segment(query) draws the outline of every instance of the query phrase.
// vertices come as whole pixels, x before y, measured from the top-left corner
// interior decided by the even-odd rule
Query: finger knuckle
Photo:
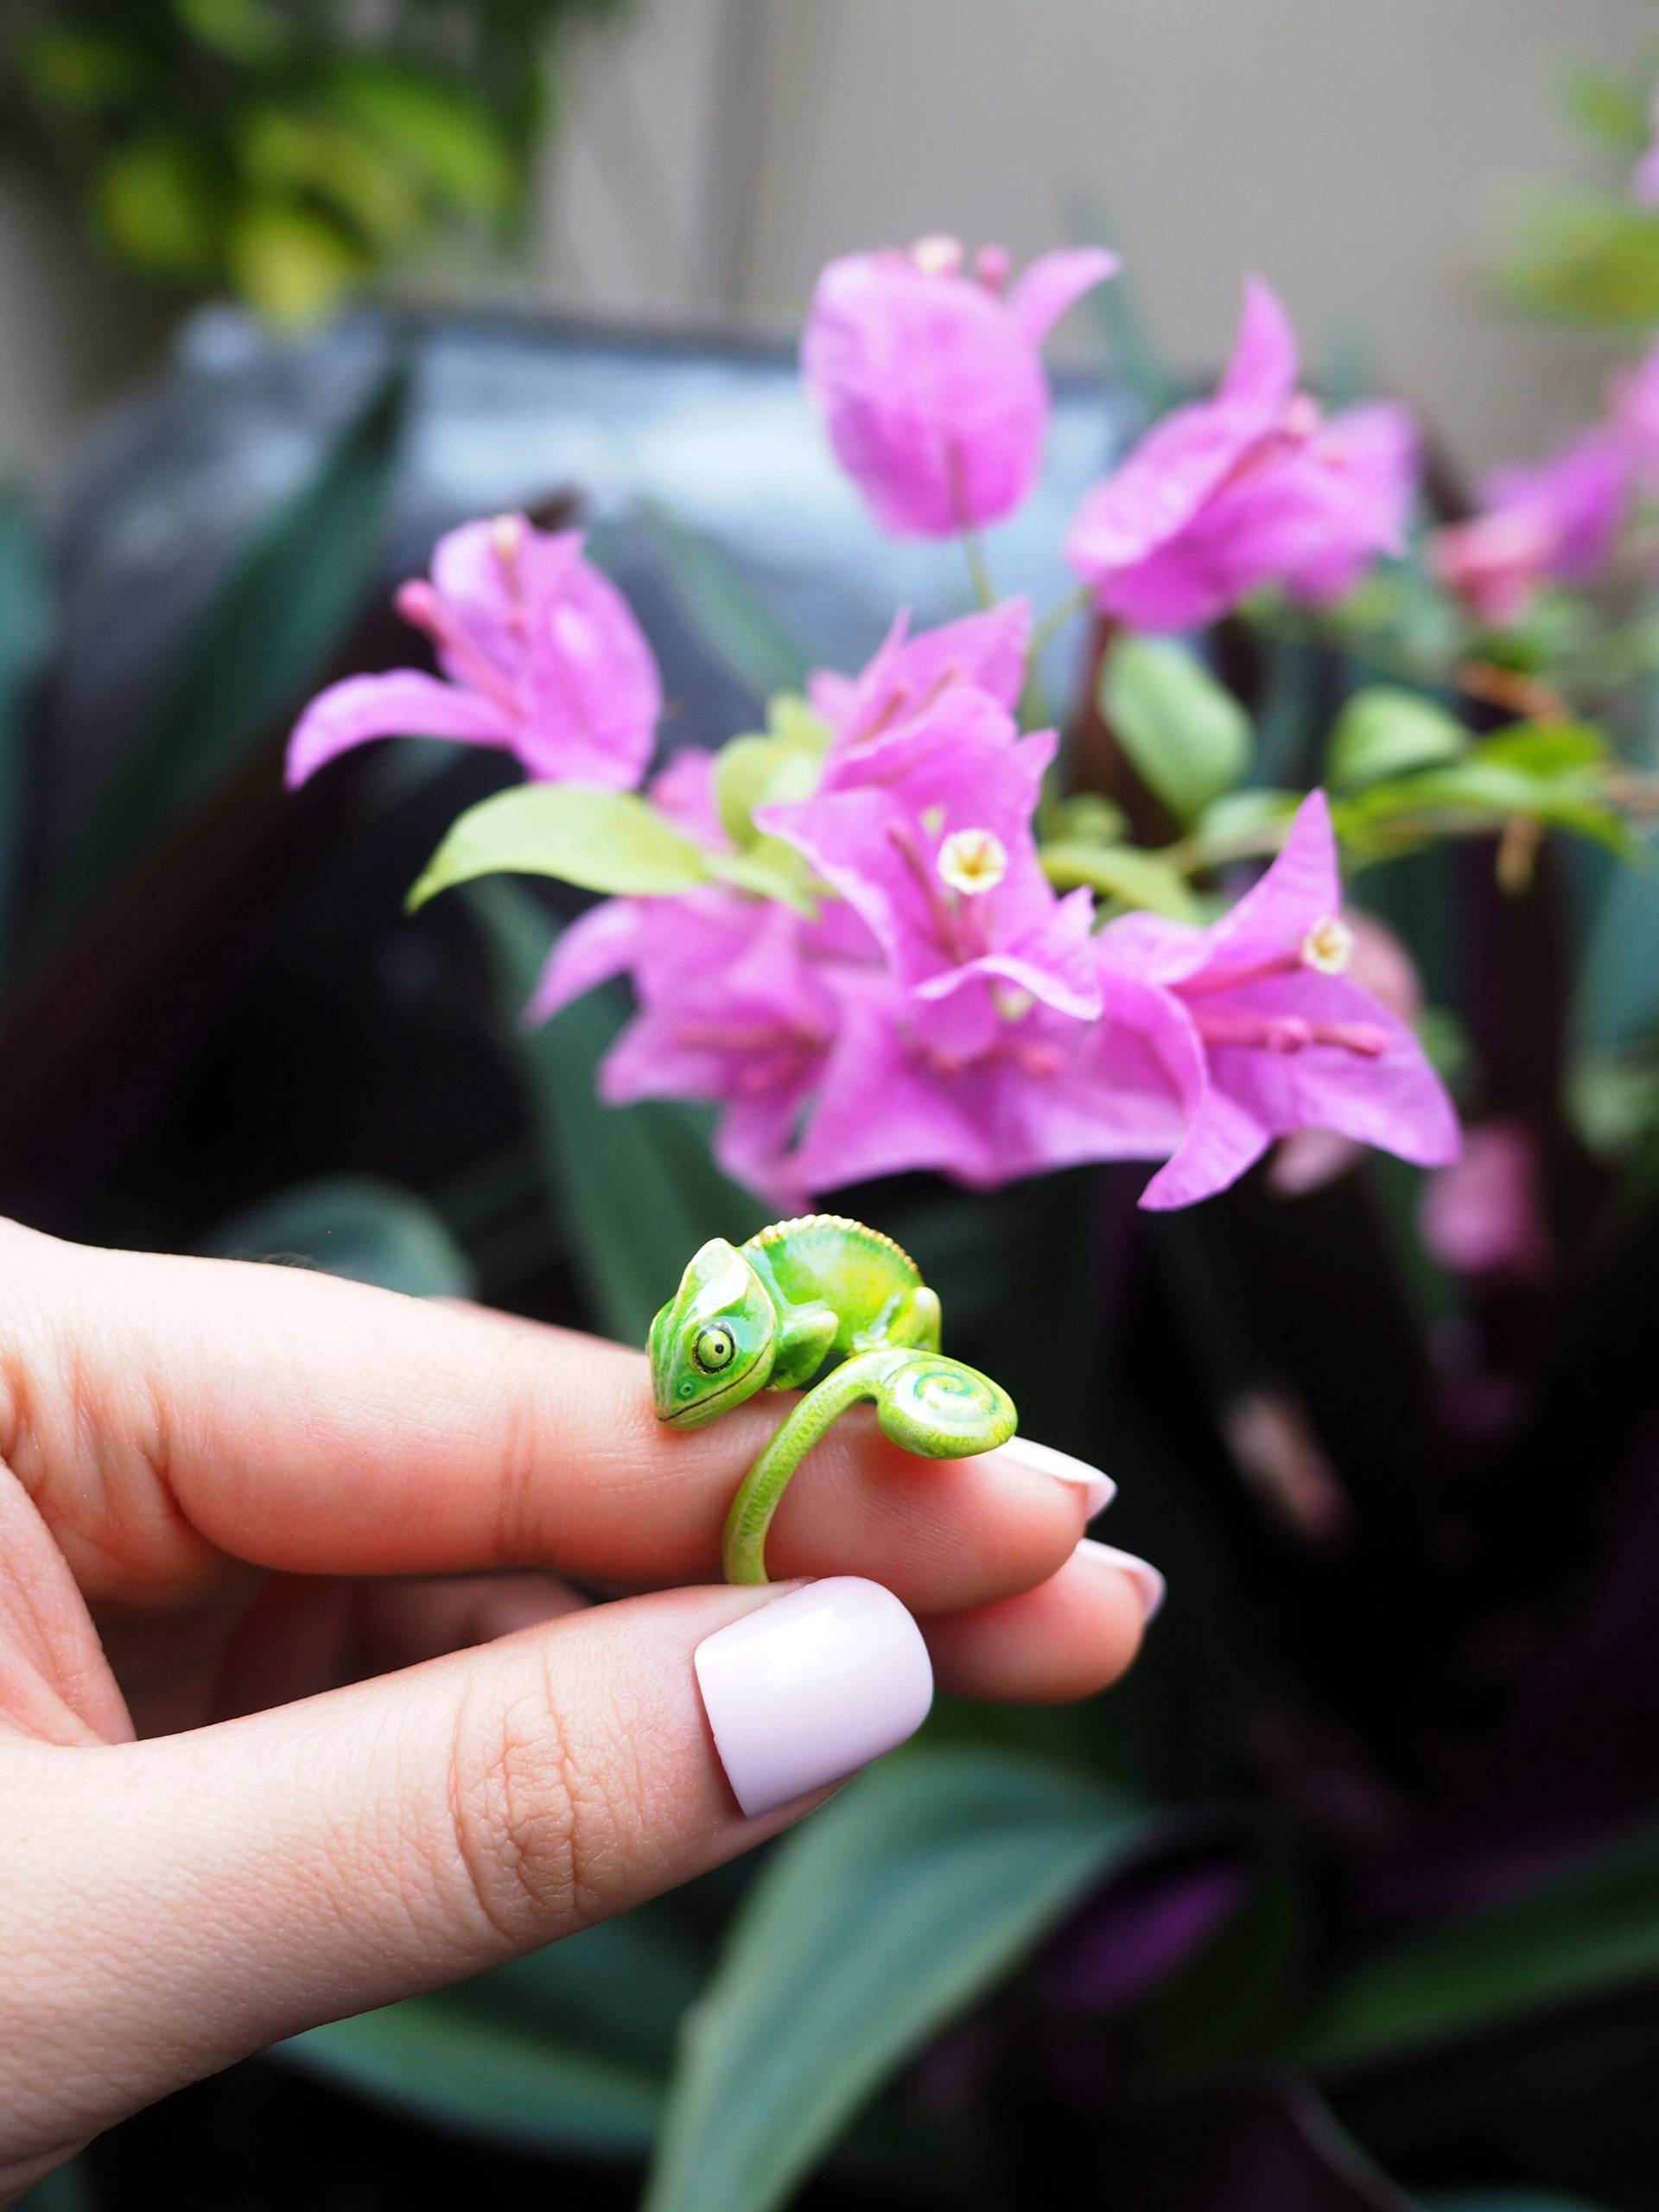
[[[576,1719],[545,1668],[537,1668],[503,1700],[474,1695],[464,1702],[456,1727],[449,1780],[449,1808],[454,1842],[470,1905],[508,1945],[522,1946],[582,1927],[599,1916],[615,1885],[615,1870],[626,1850],[626,1812],[617,1802],[614,1747],[602,1722]]]

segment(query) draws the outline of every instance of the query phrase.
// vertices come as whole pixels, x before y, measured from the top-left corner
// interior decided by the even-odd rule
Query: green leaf
[[[1574,725],[1517,725],[1476,745],[1459,761],[1368,786],[1339,799],[1332,811],[1338,836],[1364,854],[1405,849],[1442,830],[1497,828],[1517,816],[1584,836],[1633,861],[1644,850],[1605,796],[1600,775],[1606,746],[1597,730]]]
[[[616,995],[590,992],[538,1029],[527,1032],[520,1018],[550,950],[549,922],[519,886],[503,880],[474,885],[467,895],[493,954],[503,1016],[515,1037],[540,1136],[552,1199],[564,1227],[598,1325],[621,1342],[641,1345],[656,1310],[671,1294],[686,1262],[701,1243],[716,1234],[739,1242],[766,1224],[771,1214],[721,1175],[709,1157],[709,1115],[674,1101],[609,1108],[596,1092],[598,1065],[622,1026]]]
[[[1469,734],[1454,715],[1421,693],[1380,684],[1358,690],[1344,705],[1332,729],[1325,764],[1328,780],[1334,788],[1345,789],[1459,758],[1470,746]]]
[[[226,1257],[298,1259],[334,1275],[414,1295],[470,1297],[476,1287],[472,1268],[438,1214],[416,1193],[389,1181],[368,1176],[344,1176],[305,1181],[258,1202],[219,1224],[205,1249]]]
[[[1085,886],[1127,907],[1144,909],[1179,921],[1201,919],[1203,910],[1179,869],[1154,851],[1127,844],[1100,846],[1062,841],[1041,846],[1039,855],[1046,874],[1057,890],[1065,891]]]
[[[294,27],[267,0],[172,0],[173,13],[200,43],[232,60],[256,68],[280,60],[289,52],[294,38]]]
[[[1535,201],[1519,226],[1518,243],[1499,276],[1500,289],[1513,302],[1530,311],[1622,328],[1645,328],[1659,321],[1659,215],[1613,197],[1581,189],[1554,189],[1545,200]]]
[[[647,2212],[767,2212],[785,2199],[867,2098],[925,2042],[1020,1960],[1088,1886],[1148,1839],[1153,1821],[1115,1794],[1077,1777],[1004,1754],[918,1751],[869,1771],[776,1850],[741,1906],[715,1979],[688,2021],[660,2151],[645,2201]]]
[[[142,86],[148,73],[147,59],[140,49],[120,35],[88,29],[43,29],[26,41],[17,57],[18,70],[36,99],[77,111],[120,104]]]
[[[99,2200],[89,2159],[83,2156],[56,2170],[16,2201],[13,2212],[96,2212]]]
[[[518,170],[500,124],[490,109],[463,86],[382,58],[340,64],[327,79],[323,96],[334,115],[377,143],[430,193],[463,212],[495,219],[510,211],[518,194]]]
[[[51,639],[52,614],[45,551],[27,503],[15,492],[0,492],[0,978],[10,950],[15,874],[23,832],[22,809],[24,758],[24,713],[29,691],[44,661]]]
[[[332,217],[299,200],[268,194],[252,197],[235,209],[226,241],[228,269],[238,290],[258,313],[277,325],[297,329],[321,317],[365,274],[370,264],[365,249]]]
[[[446,888],[486,875],[512,872],[551,877],[587,889],[620,895],[665,895],[684,892],[711,880],[710,859],[635,793],[605,791],[573,784],[524,784],[495,794],[464,812],[454,823],[408,897],[411,912]]]
[[[804,690],[810,666],[808,655],[767,610],[727,554],[710,539],[655,503],[642,505],[641,518],[663,561],[665,575],[687,618],[711,654],[737,682],[758,698]]]
[[[1625,159],[1633,160],[1646,148],[1650,134],[1646,88],[1605,72],[1584,66],[1571,70],[1562,87],[1564,110],[1569,120],[1587,137],[1599,143]]]
[[[1190,822],[1222,793],[1243,780],[1249,767],[1253,741],[1251,720],[1239,702],[1183,648],[1167,641],[1128,634],[1116,639],[1106,655],[1100,683],[1100,710],[1144,783],[1181,822]]]
[[[1314,2069],[1351,2071],[1510,2028],[1541,2012],[1650,1983],[1659,1976],[1659,1828],[1649,1827],[1608,1853],[1499,1906],[1457,1920],[1382,1950],[1340,1974],[1315,2001],[1289,2039],[1287,2056]]]
[[[238,133],[238,149],[245,177],[269,200],[285,203],[308,194],[320,199],[378,250],[390,250],[412,238],[423,226],[425,211],[399,168],[378,149],[340,124],[270,105],[257,108],[244,121]],[[359,268],[363,256],[353,247],[350,258]]]
[[[92,184],[92,204],[97,219],[107,239],[126,258],[142,269],[173,276],[205,281],[218,270],[221,251],[226,181],[204,144],[181,130],[156,128],[124,143],[105,159]]]
[[[406,409],[406,379],[394,368],[306,483],[263,530],[220,586],[182,660],[172,689],[98,814],[60,889],[64,908],[77,908],[151,842],[170,821],[236,767],[251,746],[297,709],[349,627],[372,580]]]
[[[1632,1044],[1650,1036],[1659,1018],[1659,870],[1622,870],[1612,875],[1596,906],[1577,981],[1576,1025],[1581,1039],[1599,1046]]]
[[[324,2026],[278,2046],[277,2056],[389,2106],[497,2142],[613,2158],[645,2154],[660,2122],[677,2023],[698,1993],[702,1969],[660,1906],[646,1906],[449,1991]]]
[[[734,843],[742,848],[756,841],[753,810],[764,804],[805,798],[817,788],[830,735],[827,727],[798,700],[785,694],[771,702],[767,733],[738,736],[723,746],[715,757],[714,785],[716,807],[723,827]]]
[[[1432,2193],[1417,2199],[1421,2212],[1601,2212],[1586,2199],[1518,2185]]]

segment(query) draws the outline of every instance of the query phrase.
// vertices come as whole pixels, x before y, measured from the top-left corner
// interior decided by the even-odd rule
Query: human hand
[[[85,1250],[0,1224],[0,1891],[5,1917],[0,2027],[0,2203],[8,2202],[100,2129],[168,2091],[305,2026],[442,1985],[576,1930],[722,1861],[797,1821],[849,1770],[912,1732],[931,1686],[987,1698],[1057,1700],[1097,1690],[1128,1666],[1162,1586],[1154,1569],[1078,1538],[1111,1486],[1074,1463],[1021,1443],[964,1463],[909,1459],[860,1418],[842,1423],[795,1477],[771,1537],[771,1587],[715,1587],[722,1516],[741,1473],[779,1417],[764,1400],[684,1436],[656,1422],[642,1357],[575,1334],[263,1265]],[[560,1576],[652,1592],[590,1605]]]

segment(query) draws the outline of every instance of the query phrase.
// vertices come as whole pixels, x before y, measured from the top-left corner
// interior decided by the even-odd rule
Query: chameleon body
[[[741,1246],[714,1238],[693,1255],[676,1294],[656,1315],[648,1338],[654,1401],[658,1418],[677,1429],[701,1427],[766,1389],[785,1389],[808,1385],[828,1360],[840,1363],[795,1407],[749,1471],[734,1501],[725,1531],[724,1563],[728,1581],[765,1582],[765,1535],[784,1488],[797,1465],[831,1424],[855,1402],[871,1400],[884,1433],[906,1450],[935,1459],[970,1456],[1006,1441],[1017,1426],[1014,1403],[993,1380],[940,1352],[940,1303],[910,1257],[891,1238],[842,1216],[810,1215],[771,1225]]]

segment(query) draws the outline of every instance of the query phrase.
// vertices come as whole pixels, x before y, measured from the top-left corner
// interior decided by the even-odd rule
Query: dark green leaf
[[[26,696],[48,649],[52,626],[49,586],[43,549],[27,504],[16,493],[0,493],[0,944],[9,956],[14,873],[22,835],[23,718]]]
[[[804,689],[810,666],[807,654],[768,611],[725,552],[710,539],[653,503],[642,508],[642,517],[662,557],[665,574],[688,619],[712,655],[734,679],[758,699]]]
[[[93,183],[93,206],[105,236],[125,257],[141,268],[169,276],[203,280],[218,268],[223,235],[225,182],[203,143],[181,130],[158,128],[122,143],[105,160]]]
[[[406,408],[406,378],[394,369],[342,435],[313,477],[289,500],[233,568],[210,605],[170,692],[100,811],[67,874],[63,903],[77,908],[151,842],[166,824],[236,766],[251,747],[301,704],[351,624],[372,579]]]
[[[710,859],[636,794],[593,789],[578,785],[525,784],[495,794],[464,812],[454,823],[408,898],[411,912],[441,892],[482,876],[505,873],[537,874],[565,881],[583,888],[620,895],[661,895],[683,893],[710,880]]]
[[[1100,710],[1143,781],[1182,822],[1192,822],[1210,803],[1244,779],[1249,766],[1253,741],[1251,722],[1243,706],[1185,649],[1167,641],[1128,634],[1116,638],[1105,657],[1100,683]]]
[[[17,2200],[12,2212],[96,2212],[99,2199],[88,2160],[81,2157],[56,2171]]]
[[[1648,1828],[1601,1858],[1575,1866],[1553,1881],[1499,1906],[1397,1943],[1345,1971],[1319,1997],[1290,2038],[1288,2056],[1316,2069],[1349,2070],[1502,2030],[1548,2009],[1643,1985],[1659,1978],[1659,1829]]]
[[[286,55],[294,38],[294,29],[276,8],[262,0],[172,0],[173,11],[198,41],[233,60],[255,67],[273,63]]]
[[[1650,1036],[1659,1018],[1659,869],[1622,869],[1610,878],[1596,906],[1578,979],[1577,1027],[1581,1040],[1601,1048],[1632,1044]]]
[[[472,1296],[475,1287],[471,1266],[440,1217],[417,1194],[379,1178],[345,1176],[311,1180],[284,1190],[232,1216],[217,1227],[206,1249],[229,1257],[301,1260],[333,1274],[416,1296]]]
[[[1457,718],[1422,694],[1390,686],[1370,686],[1358,691],[1345,703],[1332,729],[1325,765],[1328,780],[1335,788],[1347,788],[1455,759],[1469,747],[1469,734]]]
[[[142,86],[147,73],[146,57],[137,47],[118,34],[86,28],[44,28],[26,41],[16,60],[19,71],[33,94],[42,101],[72,109],[91,109],[123,101]]]
[[[550,948],[548,921],[520,887],[503,880],[476,884],[467,894],[494,955],[503,1014],[517,1038],[546,1161],[550,1191],[600,1325],[620,1341],[642,1345],[653,1313],[671,1292],[690,1255],[712,1235],[740,1241],[766,1224],[769,1213],[720,1174],[710,1157],[708,1114],[672,1101],[614,1108],[603,1105],[595,1093],[599,1065],[622,1024],[617,1000],[611,993],[589,993],[537,1031],[524,1031],[520,1016]]]
[[[1022,1956],[1094,1879],[1147,1840],[1152,1820],[1116,1795],[1075,1777],[1003,1754],[918,1751],[868,1772],[776,1851],[741,1908],[715,1980],[688,2021],[663,2141],[645,2201],[648,2212],[766,2212],[784,2201],[880,2082]]]

